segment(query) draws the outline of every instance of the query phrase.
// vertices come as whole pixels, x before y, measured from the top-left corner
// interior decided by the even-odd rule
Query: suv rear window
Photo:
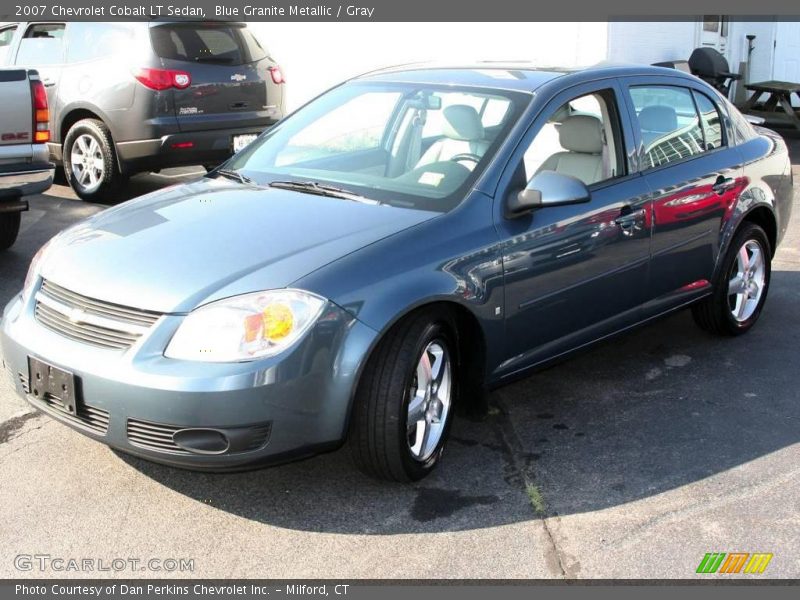
[[[188,23],[155,26],[150,31],[154,50],[159,57],[171,60],[228,65],[238,65],[263,59],[267,56],[266,50],[245,26],[217,24]]]

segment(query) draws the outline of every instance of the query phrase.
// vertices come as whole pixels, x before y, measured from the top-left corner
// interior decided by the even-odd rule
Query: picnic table
[[[754,93],[743,105],[741,111],[770,119],[780,120],[793,125],[800,130],[800,118],[791,103],[792,94],[797,94],[800,98],[800,83],[796,83],[772,80],[758,83],[749,84],[744,87]],[[762,109],[757,110],[756,105],[764,94],[768,94]]]

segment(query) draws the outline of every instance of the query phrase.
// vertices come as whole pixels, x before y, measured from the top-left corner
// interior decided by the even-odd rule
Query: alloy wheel
[[[74,179],[85,192],[93,192],[102,184],[105,171],[105,161],[100,144],[92,135],[82,134],[76,138],[71,151],[71,168]]]
[[[419,359],[409,392],[410,399],[408,404],[407,425],[407,436],[408,446],[412,456],[415,460],[423,462],[430,458],[438,447],[444,433],[451,406],[452,380],[450,357],[444,341],[434,340],[427,344]]]
[[[758,306],[764,290],[766,278],[766,271],[764,249],[758,241],[751,239],[745,242],[739,250],[731,272],[728,285],[728,300],[731,313],[737,322],[745,322],[753,315]]]

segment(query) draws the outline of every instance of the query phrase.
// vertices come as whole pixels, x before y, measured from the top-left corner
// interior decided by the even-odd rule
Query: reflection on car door
[[[743,186],[741,159],[736,149],[729,145],[723,119],[716,104],[703,92],[685,87],[648,84],[634,80],[629,82],[628,100],[634,117],[635,133],[641,140],[640,159],[644,177],[653,194],[653,231],[652,256],[647,295],[646,314],[655,314],[688,301],[708,291],[717,253],[720,228]]]
[[[619,165],[608,179],[590,184],[591,198],[588,203],[538,209],[531,213],[511,220],[496,210],[497,227],[501,237],[505,281],[506,359],[500,367],[500,374],[505,376],[558,355],[638,320],[645,287],[650,249],[648,190],[637,174],[629,174],[624,149],[633,143],[630,124],[618,110],[620,89],[615,88],[602,91],[611,114],[605,117],[616,121],[615,154],[609,162]],[[555,120],[559,137],[563,138],[566,119],[574,118],[578,110],[564,108],[564,103],[577,93],[573,91],[555,98],[537,119],[521,146],[532,147],[533,134],[546,136],[547,125]],[[593,148],[578,143],[544,162],[540,168],[558,170],[555,164],[592,161],[588,156],[572,156]],[[522,180],[516,175],[516,184],[508,183],[502,199],[517,191],[530,177],[527,171]],[[585,94],[595,92],[589,85],[577,89]]]

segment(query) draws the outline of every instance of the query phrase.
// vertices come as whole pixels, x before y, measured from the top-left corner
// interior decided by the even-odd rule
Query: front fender
[[[457,209],[391,236],[340,259],[297,281],[292,286],[308,290],[330,299],[382,336],[392,326],[415,309],[434,302],[450,302],[465,308],[477,319],[486,342],[488,365],[501,361],[503,333],[503,272],[497,232],[493,227],[491,198],[474,191]]]

